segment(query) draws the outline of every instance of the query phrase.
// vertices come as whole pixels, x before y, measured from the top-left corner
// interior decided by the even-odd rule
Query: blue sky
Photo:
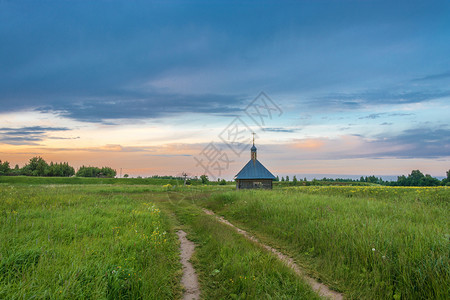
[[[448,119],[450,102],[450,1],[109,1],[0,1],[0,157],[22,165],[31,155],[41,155],[49,160],[64,160],[74,164],[111,165],[135,175],[176,174],[186,170],[198,175],[202,173],[194,159],[212,141],[228,152],[218,136],[236,116],[245,116],[244,109],[262,90],[281,108],[282,115],[271,119],[264,128],[248,124],[257,134],[261,161],[277,174],[337,174],[386,175],[405,174],[417,168],[436,176],[443,176],[450,167],[450,129]],[[235,156],[233,163],[218,177],[232,178],[249,157]]]

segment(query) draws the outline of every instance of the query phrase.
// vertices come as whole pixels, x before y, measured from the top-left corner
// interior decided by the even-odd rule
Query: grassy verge
[[[125,185],[163,185],[167,184],[176,185],[183,185],[183,180],[170,179],[148,178],[99,178],[77,177],[45,177],[23,176],[0,176],[0,183],[9,184],[25,184],[29,185],[50,184],[77,184],[81,185],[92,184],[102,184]]]
[[[98,185],[98,184],[121,185],[165,185],[169,184],[172,186],[184,186],[184,180],[174,179],[152,178],[101,178],[79,177],[47,177],[25,176],[0,176],[0,184],[15,184],[38,185],[45,184],[43,185],[54,184],[77,184],[82,185],[93,184]],[[192,180],[190,186],[205,186],[200,181]],[[220,186],[219,182],[211,181],[207,186]],[[231,182],[227,182],[226,187],[235,187],[235,184]]]
[[[158,204],[169,212],[175,212],[183,227],[189,234],[189,238],[193,240],[197,245],[195,256],[192,260],[199,275],[203,299],[319,299],[317,295],[288,268],[278,261],[275,257],[236,233],[229,227],[220,223],[212,217],[206,215],[191,202],[199,199],[184,199],[180,202],[173,194],[171,200]]]
[[[0,186],[0,299],[29,299],[33,298],[72,299],[100,298],[115,299],[172,299],[178,297],[181,292],[179,286],[180,266],[178,260],[178,243],[170,222],[165,214],[160,212],[154,201],[161,195],[147,190],[145,197],[135,198],[128,196],[127,189],[113,192],[104,186],[98,187],[74,186]],[[137,188],[128,188],[128,192],[142,192]]]
[[[450,250],[449,239],[450,217],[449,208],[450,190],[443,188],[433,188],[339,187],[307,187],[269,191],[250,191],[230,192],[215,196],[212,200],[207,200],[204,204],[245,228],[256,233],[271,244],[280,246],[293,255],[310,270],[312,274],[345,293],[349,298],[368,299],[446,299],[450,292]]]

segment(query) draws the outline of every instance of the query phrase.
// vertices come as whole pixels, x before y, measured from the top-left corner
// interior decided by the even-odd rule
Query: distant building
[[[257,159],[257,149],[254,144],[254,137],[253,139],[253,145],[251,148],[251,159],[242,169],[235,177],[237,189],[272,189],[272,182],[276,179],[274,175],[261,164]]]

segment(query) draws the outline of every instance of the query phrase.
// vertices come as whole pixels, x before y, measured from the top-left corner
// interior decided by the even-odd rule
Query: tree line
[[[323,183],[345,183],[349,184],[354,183],[367,183],[378,184],[388,186],[450,186],[450,170],[446,172],[447,177],[441,180],[438,179],[428,174],[424,174],[419,170],[413,170],[410,174],[406,176],[404,175],[398,176],[396,181],[384,181],[381,177],[371,176],[363,176],[359,179],[345,179],[339,178],[335,179],[329,178],[324,177],[323,179],[314,179],[308,182],[306,178],[298,180],[294,175],[292,182],[288,176],[279,178],[277,175],[275,181],[285,182],[283,185],[319,185]]]
[[[75,169],[66,162],[55,163],[53,162],[48,163],[40,156],[32,157],[21,169],[17,164],[12,169],[8,161],[2,162],[0,159],[0,175],[19,176],[19,175],[28,176],[38,176],[61,177],[69,177],[75,175],[79,177],[104,177],[111,178],[116,176],[116,171],[109,167],[101,167],[103,168],[88,166],[81,166],[76,173]]]

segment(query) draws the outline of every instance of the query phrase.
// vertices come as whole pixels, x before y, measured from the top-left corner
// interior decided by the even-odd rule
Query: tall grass
[[[167,218],[152,202],[159,196],[153,193],[141,199],[133,199],[126,194],[107,191],[103,187],[67,186],[0,186],[0,299],[29,299],[33,298],[72,299],[100,298],[117,299],[171,299],[180,295],[179,280],[178,243]]]
[[[199,275],[203,299],[320,299],[291,269],[284,265],[270,253],[250,242],[226,225],[219,223],[214,217],[206,215],[194,204],[186,198],[176,204],[172,202],[160,203],[161,207],[176,213],[178,219],[189,234],[188,237],[196,242],[196,251],[192,260]]]
[[[450,246],[449,242],[450,214],[449,206],[450,190],[445,188],[405,188],[371,187],[306,187],[273,191],[249,191],[231,192],[217,195],[207,202],[209,207],[219,211],[246,228],[259,234],[263,239],[281,247],[293,255],[315,275],[351,298],[366,299],[446,299],[450,293]]]

